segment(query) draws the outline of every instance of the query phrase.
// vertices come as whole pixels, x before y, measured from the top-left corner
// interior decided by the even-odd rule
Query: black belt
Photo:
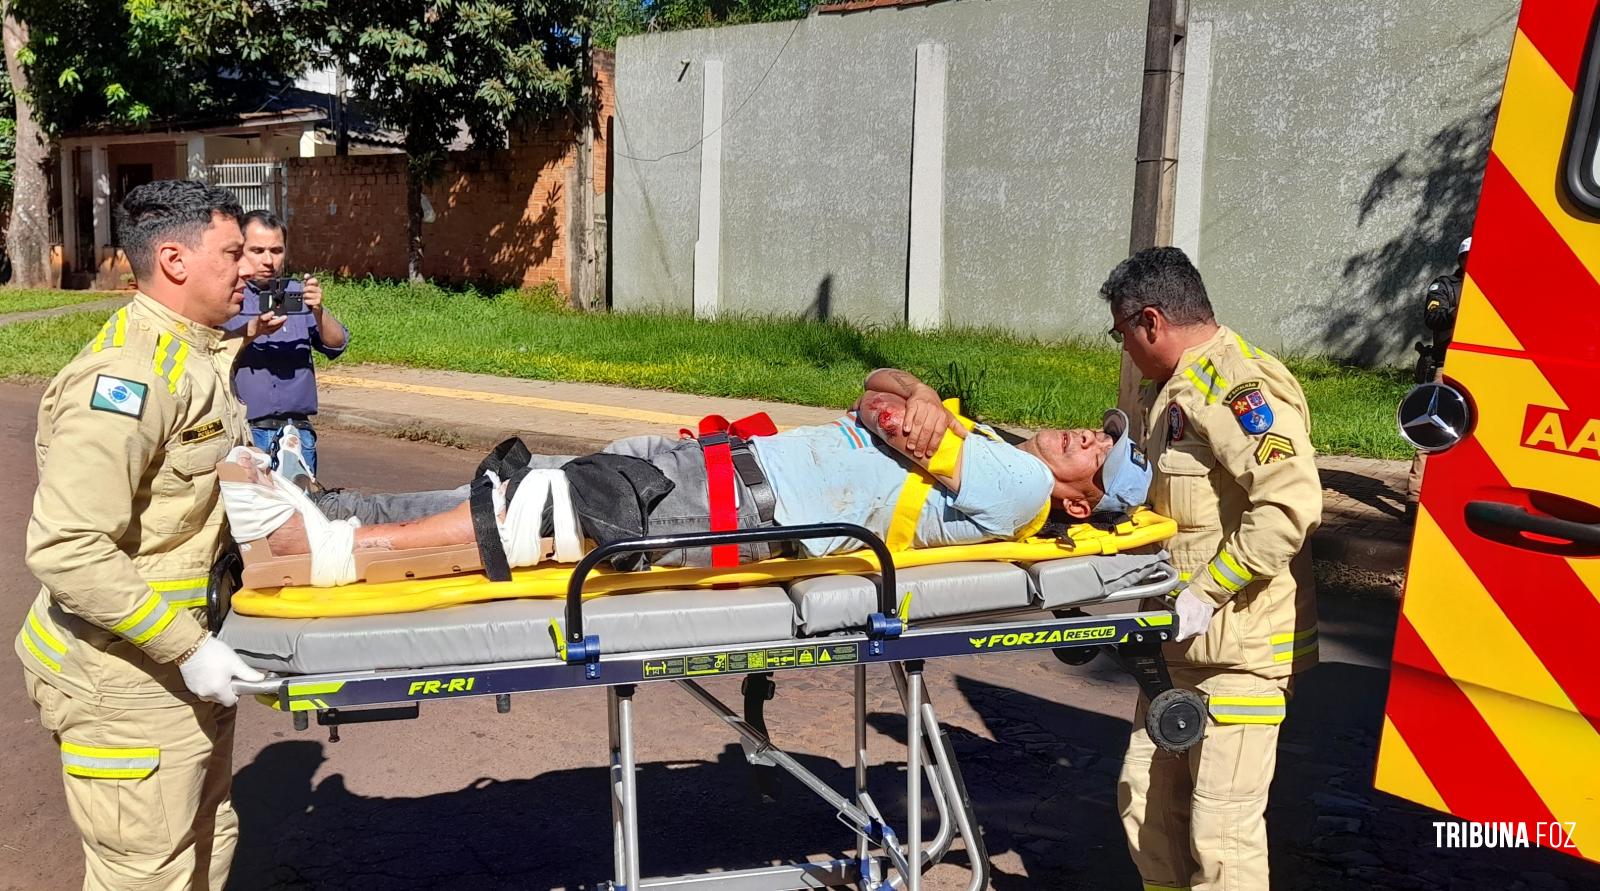
[[[309,417],[302,415],[276,415],[249,420],[249,424],[252,428],[269,430],[278,429],[290,423],[301,429],[313,429]]]
[[[758,513],[759,525],[763,527],[773,525],[776,499],[772,487],[761,469],[748,441],[737,437],[730,437],[730,458],[737,474],[746,487]]]

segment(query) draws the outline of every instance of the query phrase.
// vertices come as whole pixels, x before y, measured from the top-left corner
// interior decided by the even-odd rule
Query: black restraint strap
[[[481,477],[488,471],[493,471],[503,480],[508,479],[513,472],[526,468],[531,462],[531,452],[519,437],[511,437],[498,444],[485,458],[480,464],[474,476]]]
[[[477,547],[486,577],[493,582],[509,581],[511,577],[509,563],[500,539],[493,497],[493,484],[488,477],[480,476],[473,482],[469,491],[469,506]]]
[[[746,487],[757,509],[760,525],[769,526],[773,524],[775,507],[775,495],[770,484],[761,469],[747,441],[734,437],[730,452],[731,460],[740,479]]]

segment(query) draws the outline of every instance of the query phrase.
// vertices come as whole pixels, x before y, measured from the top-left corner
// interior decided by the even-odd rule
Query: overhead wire
[[[684,148],[648,158],[631,155],[618,151],[614,156],[642,163],[652,163],[687,153],[699,147],[708,139],[730,125],[748,103],[760,90],[787,48],[799,27],[807,19],[801,18],[796,20],[781,46],[754,86],[728,116],[715,128]],[[619,124],[626,140],[627,129],[625,118],[618,114]]]

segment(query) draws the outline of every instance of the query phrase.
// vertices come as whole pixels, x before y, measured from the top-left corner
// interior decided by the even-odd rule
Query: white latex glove
[[[1181,642],[1191,639],[1205,632],[1217,608],[1210,600],[1194,593],[1191,588],[1186,588],[1176,599],[1174,606],[1178,621],[1178,626],[1174,642]]]
[[[232,688],[233,680],[260,681],[266,677],[263,673],[246,665],[231,647],[210,634],[198,650],[178,667],[187,688],[199,698],[231,707],[239,700]]]

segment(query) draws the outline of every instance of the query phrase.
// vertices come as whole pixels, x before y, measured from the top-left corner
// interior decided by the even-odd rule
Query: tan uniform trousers
[[[1118,802],[1131,853],[1147,891],[1268,891],[1269,875],[1265,811],[1275,766],[1279,728],[1277,723],[1219,723],[1215,714],[1207,725],[1205,738],[1187,753],[1175,754],[1158,749],[1145,731],[1146,697],[1139,697],[1130,742],[1119,781]],[[1174,685],[1235,702],[1288,696],[1291,678],[1267,679],[1250,673],[1221,670],[1172,669]],[[1271,717],[1252,716],[1244,720],[1269,721]]]
[[[238,839],[238,821],[230,800],[235,709],[206,702],[147,709],[108,709],[74,699],[28,673],[26,680],[30,697],[39,710],[42,725],[53,733],[58,743],[75,746],[69,751],[159,749],[159,766],[140,779],[79,776],[62,769],[69,811],[82,836],[86,867],[84,891],[223,889]]]

